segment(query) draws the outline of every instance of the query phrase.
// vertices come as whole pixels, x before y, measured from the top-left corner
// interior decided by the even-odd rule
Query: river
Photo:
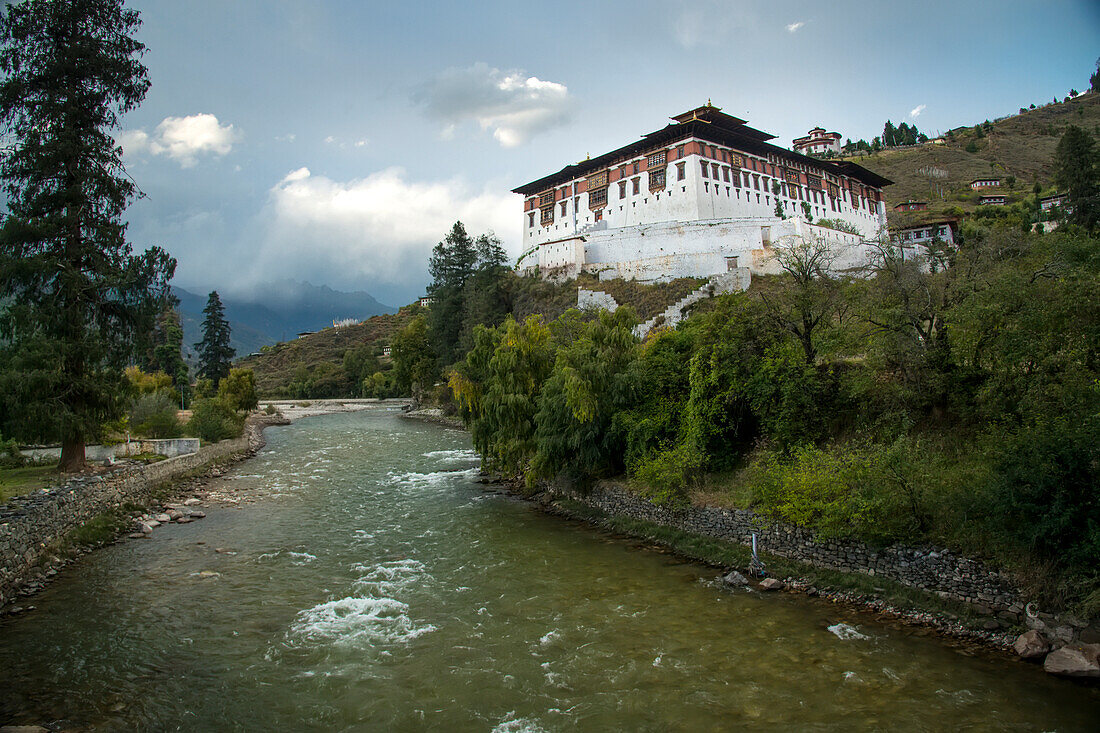
[[[37,610],[0,621],[0,724],[54,722],[106,730],[407,730],[476,731],[805,729],[1093,731],[1100,716],[1100,691],[1045,676],[1036,666],[950,644],[921,630],[892,627],[817,599],[722,588],[716,572],[549,515],[475,483],[477,462],[466,434],[380,410],[311,418],[267,431],[268,446],[260,455],[234,468],[224,479],[256,501],[244,507],[210,507],[203,521],[157,528],[151,539],[118,543],[74,562],[33,601]]]

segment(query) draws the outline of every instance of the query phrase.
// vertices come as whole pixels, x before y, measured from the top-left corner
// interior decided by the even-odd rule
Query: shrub
[[[632,471],[640,492],[655,504],[674,507],[688,505],[688,489],[699,481],[705,462],[704,456],[696,449],[682,443],[674,448],[656,452],[639,463]]]
[[[165,392],[154,392],[142,395],[133,401],[129,414],[130,425],[136,434],[156,439],[176,437],[180,435],[180,426],[177,416],[177,407],[170,397]]]
[[[11,439],[5,441],[0,434],[0,469],[17,468],[24,466],[27,462],[27,458],[20,453],[17,440]]]
[[[228,376],[221,380],[218,389],[218,398],[235,411],[242,411],[246,412],[256,408],[258,401],[255,389],[255,382],[252,370],[246,369],[232,368]]]
[[[206,442],[214,442],[239,436],[243,426],[243,418],[239,417],[233,408],[219,398],[209,398],[195,401],[192,417],[188,425],[188,432]]]

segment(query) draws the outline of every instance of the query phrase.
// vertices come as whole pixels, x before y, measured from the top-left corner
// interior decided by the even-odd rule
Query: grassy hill
[[[344,355],[350,349],[367,346],[380,356],[383,346],[421,309],[414,305],[400,309],[399,313],[377,315],[359,323],[340,327],[332,327],[286,342],[264,347],[261,352],[239,359],[235,366],[253,370],[256,380],[257,390],[261,397],[279,397],[292,396],[288,390],[295,381],[303,381],[315,385],[316,393],[308,395],[313,397],[358,396],[343,370]]]
[[[1010,205],[1032,195],[1036,181],[1043,187],[1044,195],[1053,192],[1054,152],[1067,126],[1075,125],[1100,135],[1100,94],[1090,93],[1062,103],[1050,104],[993,122],[990,129],[979,133],[976,127],[957,128],[945,134],[945,144],[927,144],[852,156],[846,158],[896,182],[885,189],[888,210],[897,203],[908,200],[928,201],[932,210],[943,211],[957,207],[966,212],[978,206],[979,193],[969,189],[970,180],[980,177],[1016,178],[1013,186],[1003,184],[995,193],[1006,194]],[[942,199],[924,171],[931,167],[944,172],[947,177],[937,180]]]
[[[344,357],[349,350],[365,347],[379,357],[383,348],[411,318],[426,311],[414,304],[402,308],[398,313],[378,315],[353,325],[328,328],[285,342],[263,347],[259,352],[239,359],[234,365],[253,370],[260,399],[293,397],[312,398],[360,396],[358,380],[345,372]],[[507,284],[512,315],[520,320],[536,313],[548,322],[576,305],[578,287],[610,293],[621,305],[630,305],[642,321],[652,317],[705,283],[705,279],[685,278],[662,284],[643,284],[618,280],[600,282],[595,276],[585,274],[576,280],[553,282],[529,277],[511,276]],[[382,358],[380,366],[384,369],[390,366],[388,358]]]

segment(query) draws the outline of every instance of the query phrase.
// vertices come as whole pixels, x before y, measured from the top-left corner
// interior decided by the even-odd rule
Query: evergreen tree
[[[883,134],[881,139],[882,141],[882,145],[886,147],[893,147],[896,143],[896,136],[897,132],[896,129],[889,119],[885,124]]]
[[[222,379],[229,375],[230,368],[235,352],[230,345],[231,329],[224,315],[224,310],[217,291],[212,291],[209,295],[207,304],[203,310],[204,318],[202,325],[203,340],[195,344],[199,357],[199,365],[198,374],[213,381],[216,388]]]
[[[1090,230],[1094,229],[1100,219],[1100,173],[1097,169],[1097,153],[1094,147],[1095,141],[1087,131],[1077,126],[1069,126],[1057,146],[1055,156],[1055,182],[1066,192],[1069,205],[1072,209],[1071,220]]]
[[[178,299],[169,293],[165,299],[157,316],[152,335],[151,344],[144,366],[145,370],[151,372],[162,372],[170,376],[174,387],[186,398],[190,382],[189,371],[182,354],[183,331],[178,310]]]
[[[493,233],[480,235],[475,242],[477,261],[475,270],[466,283],[464,297],[464,315],[462,337],[460,341],[461,352],[468,351],[473,345],[473,333],[476,326],[481,325],[494,327],[502,323],[510,310],[510,301],[506,286],[506,278],[509,271],[506,254],[499,239]]]
[[[448,365],[456,360],[461,339],[465,312],[465,289],[467,282],[473,275],[477,261],[477,248],[461,222],[456,222],[443,241],[435,246],[429,262],[429,271],[433,280],[427,291],[434,300],[428,318],[428,324],[431,340],[441,364]]]
[[[62,440],[61,471],[83,468],[85,441],[98,433],[104,422],[122,415],[124,390],[122,368],[134,360],[150,330],[157,306],[176,263],[158,247],[135,256],[125,238],[126,228],[120,217],[137,189],[124,173],[120,149],[111,136],[122,114],[139,106],[150,84],[140,59],[145,47],[132,37],[140,23],[138,12],[125,9],[121,0],[28,0],[7,6],[0,16],[0,66],[6,76],[0,84],[0,117],[5,141],[0,167],[8,209],[0,235],[0,302],[7,304],[0,316],[5,427],[20,433]]]

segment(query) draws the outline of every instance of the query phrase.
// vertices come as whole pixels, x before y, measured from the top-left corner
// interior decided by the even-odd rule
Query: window
[[[760,190],[760,177],[759,175],[755,175],[754,174],[753,179],[754,188],[758,191]]]
[[[708,169],[709,167],[707,161],[701,161],[700,163],[701,167],[702,177],[707,178],[708,176]]]
[[[685,180],[685,162],[681,162],[677,164],[677,180]]]
[[[636,161],[632,163],[632,174],[637,174],[639,171],[639,163],[640,162]]]
[[[719,165],[716,163],[712,163],[712,176],[715,180],[719,180]]]
[[[636,177],[632,179],[632,193],[635,195],[640,192],[640,177]]]
[[[539,207],[545,207],[553,204],[555,195],[554,191],[549,191],[544,193],[540,194],[539,199]]]
[[[731,271],[737,269],[738,265],[738,256],[725,256],[727,267],[727,271]]]
[[[535,211],[534,213],[533,211],[529,213],[529,227],[534,227],[535,217]]]
[[[684,156],[685,150],[685,145],[678,145],[676,149],[677,153],[677,158],[681,160]]]
[[[625,198],[626,194],[626,181],[622,179],[619,183],[619,199]]]
[[[601,207],[607,203],[607,187],[588,192],[589,194],[589,207],[594,208]]]
[[[560,212],[562,216],[565,216],[567,212],[567,208],[568,202],[563,200],[560,204],[561,208],[561,212]]]
[[[656,153],[649,155],[647,159],[647,168],[651,169],[666,165],[666,151],[661,151]]]
[[[724,181],[728,183],[729,181],[730,183],[730,170],[728,167],[724,168],[723,169],[723,173]]]
[[[540,223],[545,226],[553,222],[554,218],[554,208],[552,204],[541,209],[541,216]]]
[[[666,172],[664,168],[649,171],[649,188],[651,191],[664,188],[666,184]]]

